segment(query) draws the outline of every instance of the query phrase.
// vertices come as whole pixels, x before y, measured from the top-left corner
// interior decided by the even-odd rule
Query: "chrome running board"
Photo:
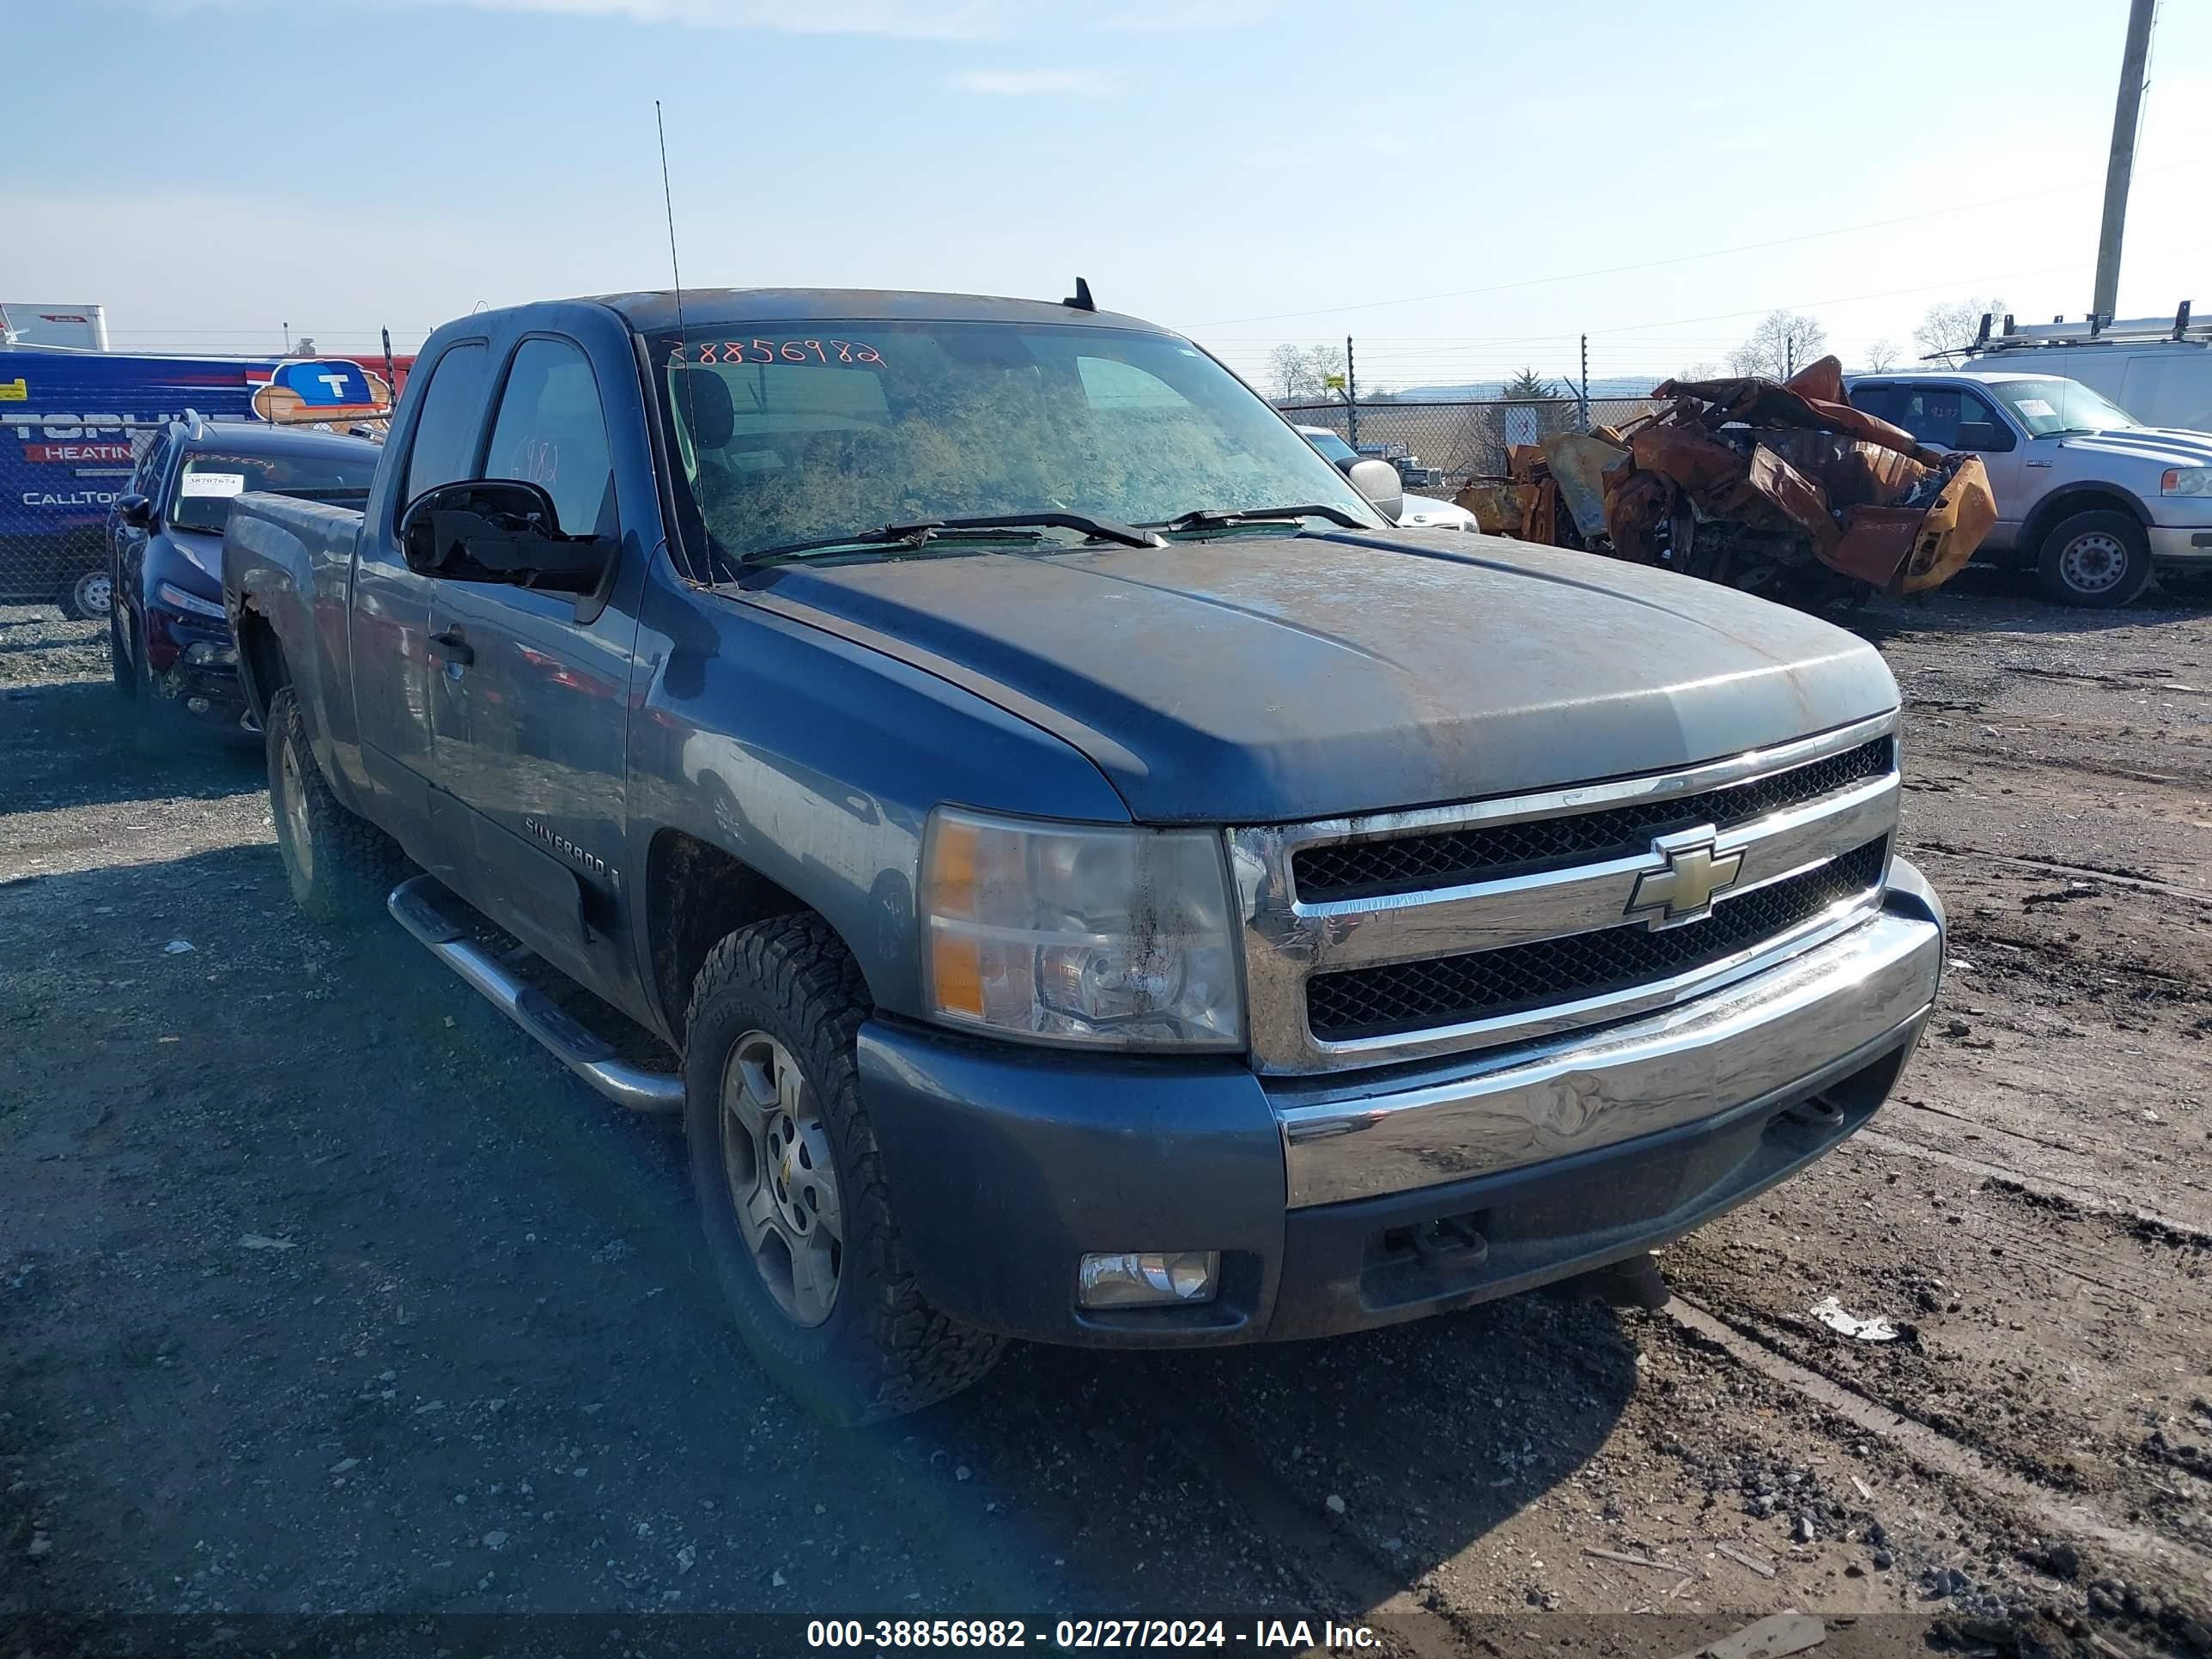
[[[674,1115],[684,1109],[682,1078],[633,1066],[619,1059],[612,1045],[577,1022],[542,992],[521,980],[470,939],[438,903],[446,890],[432,876],[420,875],[400,884],[387,897],[387,909],[406,931],[598,1092],[616,1103],[644,1114]]]

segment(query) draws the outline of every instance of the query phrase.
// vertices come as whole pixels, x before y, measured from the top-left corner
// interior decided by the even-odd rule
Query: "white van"
[[[2088,386],[2148,427],[2212,431],[2212,323],[2192,322],[2186,303],[2172,318],[2121,320],[2092,331],[2087,323],[2013,326],[1989,336],[1958,367],[2070,379]]]

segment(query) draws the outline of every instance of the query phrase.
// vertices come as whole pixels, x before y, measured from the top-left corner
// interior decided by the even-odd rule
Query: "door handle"
[[[474,650],[458,630],[449,630],[429,635],[426,643],[430,654],[459,665],[472,664],[475,657]]]

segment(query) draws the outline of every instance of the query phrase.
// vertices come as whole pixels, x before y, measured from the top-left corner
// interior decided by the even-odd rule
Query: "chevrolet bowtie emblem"
[[[1652,853],[1666,860],[1665,868],[1647,872],[1638,878],[1625,915],[1631,919],[1644,918],[1654,930],[1705,917],[1711,912],[1714,896],[1735,883],[1743,860],[1741,849],[1720,854],[1716,848],[1716,832],[1709,827],[1657,838],[1652,842]]]

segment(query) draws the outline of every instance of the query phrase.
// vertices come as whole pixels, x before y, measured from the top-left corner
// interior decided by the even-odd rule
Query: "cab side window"
[[[2008,449],[2012,447],[2008,429],[2001,422],[1992,408],[1980,395],[1964,387],[1932,386],[1911,387],[1888,417],[1927,446],[1947,450],[1960,448]],[[1967,428],[1966,436],[1976,441],[1961,444],[1961,428]]]
[[[414,433],[399,499],[407,504],[439,485],[475,477],[475,445],[488,391],[490,367],[489,349],[481,342],[465,342],[450,348],[437,359]]]
[[[482,476],[538,483],[551,495],[561,529],[569,535],[618,534],[609,437],[592,371],[581,349],[569,342],[543,338],[526,341],[515,353],[501,398]]]

